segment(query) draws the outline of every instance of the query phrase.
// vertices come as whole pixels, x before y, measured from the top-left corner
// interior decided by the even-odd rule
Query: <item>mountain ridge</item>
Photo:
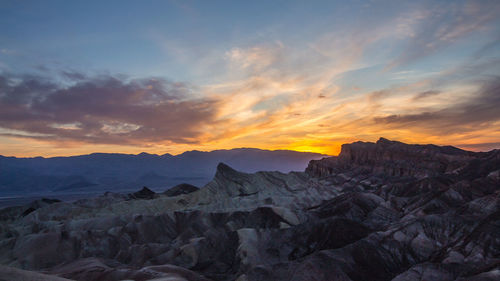
[[[0,154],[0,157],[6,158],[25,159],[44,159],[61,158],[82,157],[96,155],[114,155],[137,156],[157,156],[161,157],[163,156],[167,157],[171,156],[175,157],[187,153],[209,153],[216,152],[239,151],[253,151],[276,152],[293,152],[311,154],[315,154],[327,156],[332,156],[330,155],[316,152],[302,151],[293,150],[285,149],[265,149],[249,147],[235,147],[237,148],[225,149],[218,149],[205,151],[203,150],[189,150],[176,154],[172,154],[168,153],[160,154],[144,152],[140,152],[136,154],[131,153],[109,152],[94,152],[86,154],[82,154],[65,156],[51,156],[47,157],[41,156],[28,156],[24,157],[3,155]]]
[[[240,148],[229,150],[217,150],[209,152],[191,151],[176,155],[165,154],[161,155],[142,153],[138,154],[96,153],[75,156],[42,158],[44,157],[24,158],[8,157],[0,156],[0,194],[59,192],[79,192],[130,191],[144,185],[162,192],[169,187],[184,183],[201,186],[209,182],[216,170],[217,163],[225,162],[238,169],[247,172],[255,172],[259,170],[276,170],[284,172],[295,170],[303,170],[311,159],[317,159],[326,156],[322,154],[281,150],[273,151],[249,148]]]

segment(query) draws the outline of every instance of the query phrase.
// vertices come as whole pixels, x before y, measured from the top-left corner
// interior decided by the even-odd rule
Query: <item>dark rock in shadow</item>
[[[153,199],[158,197],[158,196],[155,192],[144,186],[141,190],[133,193],[129,194],[129,199],[149,199],[147,200]]]
[[[187,194],[197,191],[199,188],[193,185],[185,183],[183,183],[178,185],[177,185],[169,189],[162,194],[164,194],[169,197],[178,196],[178,195]]]

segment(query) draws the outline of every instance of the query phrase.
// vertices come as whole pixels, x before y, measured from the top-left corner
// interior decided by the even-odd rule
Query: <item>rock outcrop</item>
[[[464,166],[472,159],[477,158],[476,154],[453,147],[449,146],[442,147],[434,145],[410,145],[381,138],[376,143],[362,142],[358,142],[342,145],[341,152],[338,157],[332,157],[321,160],[312,160],[306,170],[307,173],[314,176],[325,176],[343,171],[356,170],[368,173],[385,175],[390,176],[401,176],[422,177],[433,176],[444,173],[451,173]]]
[[[144,186],[142,189],[136,192],[129,194],[129,198],[132,199],[153,199],[157,197],[157,194],[153,191],[148,188],[149,187]]]
[[[312,161],[305,172],[280,173],[274,172],[243,173],[221,163],[213,180],[201,189],[178,187],[168,195],[141,190],[133,201],[129,196],[109,193],[97,198],[69,202],[51,202],[24,213],[28,206],[0,210],[0,264],[76,280],[148,280],[156,278],[167,280],[381,280],[498,280],[500,276],[500,150],[475,154],[455,148],[430,145],[412,145],[381,139],[376,143],[356,143],[344,145],[339,156]]]
[[[188,184],[186,183],[182,183],[171,188],[164,192],[164,194],[170,197],[184,194],[188,194],[196,191],[200,189],[199,188],[193,185]]]

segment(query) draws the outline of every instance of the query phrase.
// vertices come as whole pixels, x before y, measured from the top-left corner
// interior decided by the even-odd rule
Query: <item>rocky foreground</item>
[[[158,194],[146,189],[127,195],[108,193],[98,198],[81,200],[71,203],[43,200],[26,206],[6,208],[0,211],[0,279],[1,280],[52,280],[305,280],[500,280],[500,149],[482,153],[467,152],[456,148],[431,145],[409,145],[381,138],[377,143],[358,142],[343,145],[340,156],[311,161],[306,171],[286,174],[275,172],[241,173],[224,164],[219,164],[214,179],[203,188],[181,186],[168,194]]]

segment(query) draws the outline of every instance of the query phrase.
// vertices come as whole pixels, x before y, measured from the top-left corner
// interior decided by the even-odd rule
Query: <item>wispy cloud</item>
[[[469,1],[465,2],[459,1],[451,3],[436,3],[429,5],[423,5],[420,9],[413,11],[401,16],[399,22],[398,26],[402,34],[407,36],[408,40],[400,55],[388,64],[388,68],[398,67],[424,57],[435,53],[439,50],[451,45],[461,39],[472,34],[472,33],[486,29],[489,22],[498,21],[498,15],[500,12],[500,3],[497,1],[488,1]]]
[[[6,55],[13,55],[17,53],[17,51],[12,49],[4,48],[0,48],[0,53]]]
[[[427,91],[421,92],[415,95],[412,99],[413,101],[417,101],[431,97],[438,95],[442,92],[441,91],[433,90],[429,90]]]
[[[432,130],[434,135],[438,135],[453,132],[464,132],[472,130],[476,130],[480,127],[491,127],[500,121],[500,85],[500,78],[499,76],[484,81],[477,91],[464,100],[459,100],[455,103],[438,110],[432,109],[420,108],[418,113],[397,114],[381,117],[374,117],[375,122],[386,124],[397,127],[411,126],[415,128],[422,128]],[[428,96],[425,92],[424,96]]]

